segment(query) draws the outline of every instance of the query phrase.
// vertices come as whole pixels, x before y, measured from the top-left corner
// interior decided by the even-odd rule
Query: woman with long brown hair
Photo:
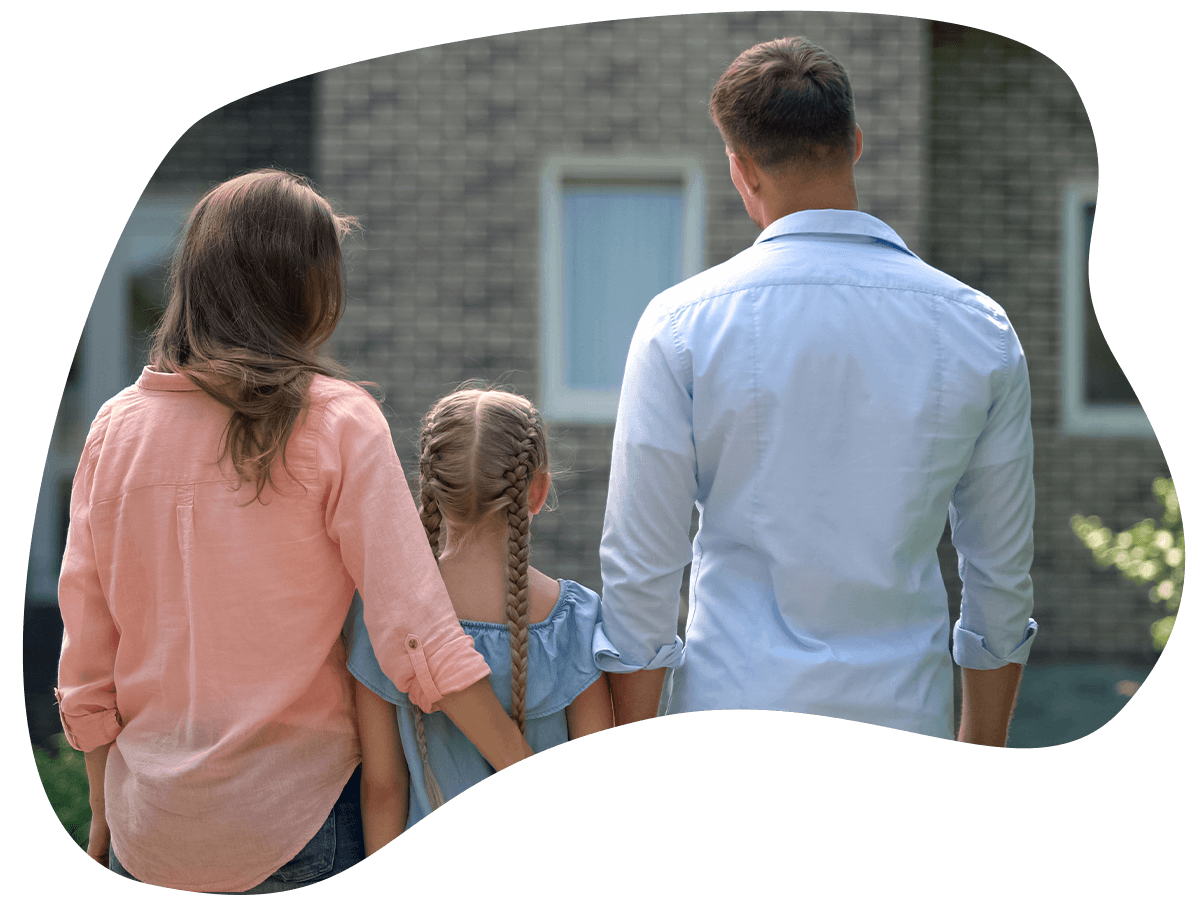
[[[169,301],[147,366],[137,382],[104,405],[93,422],[73,485],[70,528],[60,583],[64,637],[57,694],[65,733],[87,760],[93,814],[88,854],[132,878],[168,887],[204,891],[262,893],[302,886],[345,869],[363,856],[358,810],[360,745],[341,629],[357,587],[380,663],[421,709],[444,711],[498,768],[531,753],[488,685],[489,668],[457,622],[377,402],[321,352],[345,308],[340,241],[351,226],[303,177],[262,169],[219,184],[192,211],[172,264]]]

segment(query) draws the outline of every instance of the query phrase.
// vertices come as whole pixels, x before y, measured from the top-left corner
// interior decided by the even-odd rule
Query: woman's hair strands
[[[313,375],[346,378],[344,367],[320,353],[346,307],[340,240],[357,225],[355,218],[338,214],[306,178],[280,170],[262,169],[239,176],[213,187],[194,207],[172,260],[167,308],[155,333],[149,362],[158,369],[184,373],[207,394],[232,410],[222,452],[228,454],[240,484],[254,483],[256,501],[272,482],[272,468],[277,458],[286,469],[286,444],[305,406]]]

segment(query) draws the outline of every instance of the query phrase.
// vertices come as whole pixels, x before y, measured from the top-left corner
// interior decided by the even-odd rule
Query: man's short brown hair
[[[716,83],[710,101],[710,114],[730,150],[749,157],[766,170],[794,162],[820,165],[853,156],[856,144],[854,102],[847,72],[832,55],[800,36],[759,43],[739,55]]]

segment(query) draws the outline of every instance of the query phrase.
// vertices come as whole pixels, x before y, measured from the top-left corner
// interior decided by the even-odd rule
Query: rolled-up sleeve
[[[954,490],[950,511],[952,538],[958,554],[963,590],[960,617],[953,630],[953,656],[963,668],[988,670],[1027,661],[1038,626],[1032,618],[1033,592],[1030,571],[1033,555],[1034,486],[1032,469],[1033,447],[1030,420],[1030,390],[1026,363],[1015,334],[1008,330],[1008,366],[997,374],[997,394],[969,466]]]
[[[91,495],[97,455],[107,423],[107,409],[102,409],[92,425],[72,485],[69,528],[59,582],[59,605],[64,627],[57,686],[55,692],[64,733],[71,746],[78,750],[89,751],[113,741],[123,728],[118,710],[114,671],[119,634],[111,614],[98,573],[90,519],[93,499]]]
[[[427,713],[444,695],[457,692],[490,675],[488,665],[459,624],[439,573],[381,410],[364,391],[332,398],[325,409],[318,446],[319,477],[326,488],[326,531],[339,546],[344,564],[364,601],[364,618],[380,666],[393,683]]]
[[[600,670],[620,673],[646,669],[679,667],[683,660],[683,643],[676,634],[682,573],[691,559],[689,528],[698,488],[689,374],[673,343],[670,319],[655,314],[653,305],[638,325],[628,355],[615,428],[610,479],[600,553],[603,588],[601,610],[593,641],[593,656]]]

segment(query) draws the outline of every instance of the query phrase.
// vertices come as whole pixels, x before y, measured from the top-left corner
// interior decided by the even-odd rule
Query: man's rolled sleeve
[[[58,589],[59,605],[64,627],[57,686],[55,693],[64,734],[72,747],[85,752],[112,742],[123,728],[118,711],[114,671],[119,633],[113,620],[98,574],[90,521],[95,460],[107,421],[107,412],[104,408],[94,421],[73,481],[70,505],[70,521]]]
[[[364,619],[382,670],[416,704],[428,713],[443,696],[463,690],[491,673],[488,666],[458,622],[441,578],[383,416],[374,400],[364,393],[338,396],[327,404],[317,459],[323,484],[327,485],[326,530],[339,545],[343,561],[364,602]]]
[[[636,330],[627,361],[616,422],[606,512],[600,552],[603,587],[601,614],[594,636],[593,655],[599,669],[615,673],[678,666],[683,662],[683,644],[676,634],[682,573],[691,559],[689,528],[697,491],[696,453],[693,436],[690,378],[673,345],[669,319],[655,314],[653,304]]]
[[[1027,367],[1016,336],[1010,332],[1010,357],[1007,371],[1000,373],[1000,388],[970,464],[954,491],[950,511],[952,538],[959,556],[959,571],[963,584],[961,614],[953,633],[953,657],[960,666],[971,669],[995,669],[1012,663],[1025,664],[1038,626],[1032,618],[1033,594],[1030,573],[1033,555],[1034,488],[1032,468],[1033,451],[1030,421],[1030,399]]]
[[[626,673],[645,669],[668,668],[677,668],[683,662],[683,641],[676,636],[672,644],[661,646],[649,661],[643,664],[633,664],[625,662],[621,657],[621,653],[612,642],[604,630],[602,621],[598,621],[593,636],[592,651],[597,667],[603,671],[615,673]]]

